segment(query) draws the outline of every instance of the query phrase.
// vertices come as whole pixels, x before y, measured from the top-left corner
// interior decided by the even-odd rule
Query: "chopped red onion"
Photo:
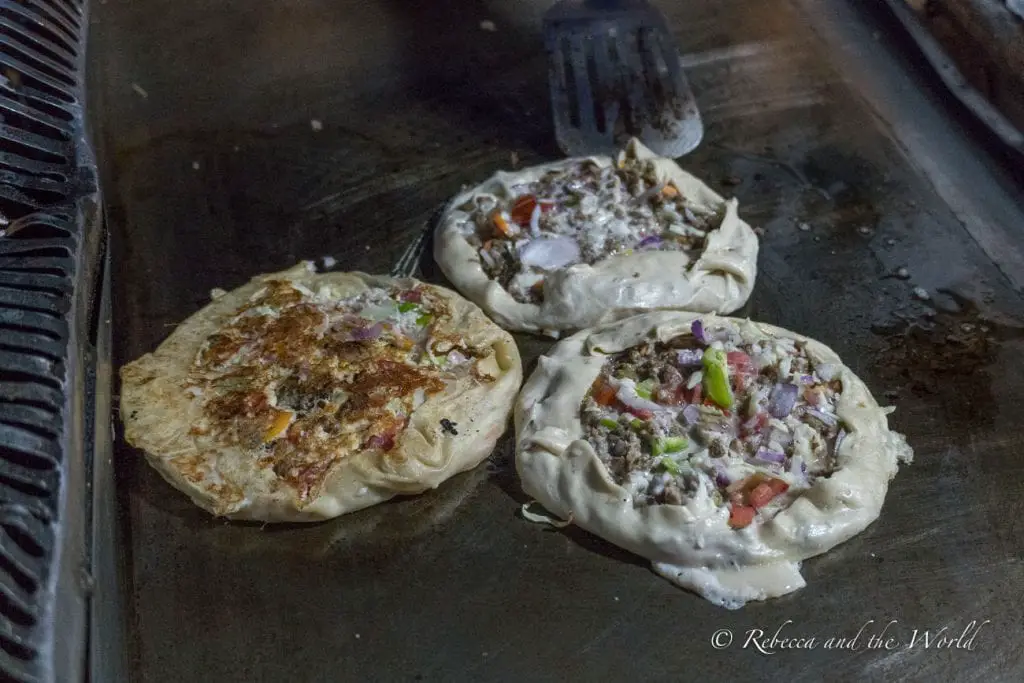
[[[531,213],[530,224],[530,228],[531,232],[535,237],[539,235],[540,231],[539,219],[540,219],[542,209],[540,202],[536,202]]]
[[[699,420],[700,416],[700,410],[696,405],[688,404],[681,410],[681,415],[686,423],[690,425],[696,424]]]
[[[661,236],[654,235],[646,237],[638,243],[637,248],[642,248],[650,246],[655,246],[661,244],[662,240]]]
[[[686,222],[692,225],[695,225],[697,219],[693,211],[687,206],[683,206],[683,214]]]
[[[732,484],[732,479],[725,465],[720,460],[714,460],[713,463],[716,473],[715,481],[717,486],[724,489]]]
[[[345,325],[356,327],[365,326],[369,321],[363,317],[349,313],[344,313],[341,317],[341,322]]]
[[[691,327],[691,331],[692,335],[699,343],[707,345],[709,341],[707,337],[701,320],[697,319],[692,322]]]
[[[404,302],[418,303],[422,301],[422,290],[417,289],[416,289],[402,291],[399,296],[399,299]]]
[[[795,385],[787,383],[779,383],[774,386],[769,399],[768,408],[769,413],[774,417],[778,419],[783,419],[791,413],[796,403],[799,388]]]
[[[746,433],[752,433],[756,432],[760,421],[757,413],[754,414],[740,425],[742,431]]]
[[[772,461],[767,461],[754,457],[749,457],[744,460],[750,465],[764,469],[768,469],[774,472],[780,472],[783,466]]]
[[[579,245],[574,238],[564,236],[557,236],[553,237],[532,240],[523,245],[519,251],[519,257],[524,265],[535,267],[545,270],[554,270],[578,261],[581,253]]]
[[[702,363],[703,351],[698,349],[681,349],[677,351],[677,364],[682,367],[699,367]]]
[[[777,464],[781,464],[785,462],[786,456],[784,453],[770,450],[766,448],[759,448],[754,457],[754,459]]]
[[[835,441],[833,452],[837,457],[841,446],[848,433],[842,427],[839,431]]]
[[[801,456],[795,455],[790,461],[788,469],[789,473],[795,475],[799,473],[801,474],[806,471],[806,466]]]
[[[838,418],[835,416],[813,408],[808,407],[806,410],[807,414],[819,420],[829,426],[834,426],[838,424]]]
[[[815,378],[811,375],[800,375],[800,382],[803,384],[810,385],[815,383]]]
[[[379,322],[369,327],[358,327],[354,328],[350,331],[350,335],[353,340],[361,341],[366,340],[371,340],[379,338],[383,334],[384,328],[384,324]]]

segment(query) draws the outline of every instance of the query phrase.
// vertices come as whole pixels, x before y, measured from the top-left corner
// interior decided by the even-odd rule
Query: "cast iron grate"
[[[86,193],[94,192],[92,177],[83,169],[82,60],[86,23],[84,2],[73,0],[0,0],[0,680],[37,681],[53,679],[49,656],[53,645],[55,565],[60,527],[60,500],[64,461],[69,351],[69,325],[82,237],[76,202]]]

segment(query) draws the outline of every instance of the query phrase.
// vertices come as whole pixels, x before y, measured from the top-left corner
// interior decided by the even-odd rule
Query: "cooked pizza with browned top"
[[[398,473],[414,464],[418,450],[458,450],[461,441],[477,457],[482,442],[493,442],[500,419],[489,418],[458,431],[441,425],[476,421],[466,415],[465,395],[475,395],[485,403],[497,400],[497,414],[507,416],[520,369],[513,342],[471,305],[447,290],[416,282],[341,273],[315,274],[304,267],[261,279],[222,297],[181,326],[161,348],[122,369],[126,433],[180,481],[217,499],[214,513],[259,518],[278,517],[290,506],[292,516],[332,516],[319,511],[375,502],[388,479],[400,490],[416,487],[416,475]],[[362,481],[353,497],[366,499],[339,505],[333,482],[341,470]],[[154,444],[156,422],[173,433],[182,453]],[[430,413],[447,404],[427,434],[416,417],[419,412]],[[167,400],[172,389],[175,404],[187,409],[173,414]],[[438,452],[425,459],[436,465]],[[275,501],[267,515],[267,499]]]

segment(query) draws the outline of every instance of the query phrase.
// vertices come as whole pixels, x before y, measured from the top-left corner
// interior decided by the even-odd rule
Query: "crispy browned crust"
[[[302,265],[287,272],[260,277],[219,299],[187,320],[157,350],[122,368],[122,407],[128,441],[146,451],[151,463],[198,504],[216,514],[269,520],[322,518],[372,504],[395,494],[427,489],[484,458],[504,426],[522,372],[512,338],[485,319],[478,309],[447,290],[411,281],[343,273],[315,274]],[[422,308],[430,313],[431,351],[458,350],[473,361],[468,373],[456,378],[430,362],[410,362],[409,338],[389,332],[368,340],[347,339],[327,329],[328,316],[320,306],[304,301],[299,287],[313,288],[335,287],[341,299],[373,286],[415,293]],[[463,410],[476,414],[482,404],[490,405],[501,419],[481,417],[486,429],[453,443],[417,419],[445,405],[455,421]],[[413,397],[418,394],[425,403],[416,410]]]

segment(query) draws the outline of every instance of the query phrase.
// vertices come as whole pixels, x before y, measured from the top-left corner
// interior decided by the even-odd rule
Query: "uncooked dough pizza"
[[[875,520],[900,462],[909,463],[913,455],[902,436],[888,429],[886,409],[880,407],[865,386],[833,351],[818,342],[777,327],[730,318],[677,312],[654,312],[579,333],[557,344],[527,381],[516,405],[517,467],[525,491],[549,511],[651,561],[656,572],[720,605],[731,607],[788,593],[805,585],[798,564],[851,538]]]
[[[702,312],[730,313],[745,304],[755,282],[758,241],[752,229],[738,217],[736,199],[726,200],[669,159],[659,158],[634,139],[616,160],[608,157],[576,158],[511,173],[499,172],[479,186],[452,199],[436,230],[434,258],[459,291],[482,307],[496,321],[508,330],[540,332],[553,336],[653,309],[681,309]]]
[[[395,279],[356,273],[316,273],[309,262],[286,271],[262,276],[229,293],[220,292],[213,302],[183,322],[157,349],[122,368],[121,411],[128,442],[144,451],[150,463],[173,485],[210,513],[231,518],[270,521],[313,521],[364,508],[397,495],[420,493],[482,462],[506,427],[522,374],[520,358],[512,338],[486,318],[477,307],[448,290],[409,279]]]

